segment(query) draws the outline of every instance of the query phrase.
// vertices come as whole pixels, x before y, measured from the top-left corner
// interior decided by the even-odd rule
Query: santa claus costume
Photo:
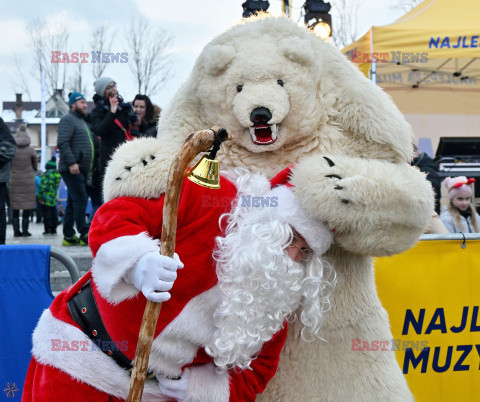
[[[176,244],[176,252],[183,263],[170,293],[172,297],[162,305],[149,361],[149,371],[159,378],[188,380],[182,396],[174,399],[189,401],[253,401],[258,393],[262,392],[275,373],[286,336],[287,326],[283,320],[303,305],[302,322],[314,332],[320,324],[322,310],[329,299],[316,296],[311,304],[306,300],[309,294],[327,294],[332,284],[331,275],[317,261],[332,242],[331,234],[322,223],[309,221],[302,213],[291,190],[283,184],[271,190],[270,183],[262,175],[249,176],[240,198],[235,184],[221,177],[221,191],[204,188],[184,179],[179,205]],[[140,325],[147,300],[142,292],[130,282],[128,274],[146,254],[159,251],[164,196],[157,198],[118,197],[106,203],[97,211],[89,233],[89,242],[94,258],[92,269],[75,284],[58,295],[48,310],[43,313],[33,335],[33,356],[24,386],[23,401],[120,401],[127,397],[130,379],[129,372],[111,357],[119,352],[130,361],[134,358]],[[285,256],[285,248],[292,238],[291,225],[301,234],[315,252],[315,264],[295,263]],[[72,300],[76,300],[89,289],[104,326],[103,330],[91,323],[81,324],[83,315],[87,316],[87,307],[77,304],[77,311],[72,313]],[[172,401],[161,391],[157,380],[153,378],[146,381],[142,401]],[[275,185],[286,182],[289,171],[285,171],[274,180]],[[268,239],[275,230],[278,239],[277,246]],[[266,217],[269,226],[262,226],[261,217]],[[255,249],[259,243],[265,252]],[[223,214],[226,225],[220,222]],[[316,272],[308,271],[314,265]]]

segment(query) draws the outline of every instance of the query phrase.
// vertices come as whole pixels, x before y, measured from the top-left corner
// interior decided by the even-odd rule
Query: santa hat
[[[468,178],[464,176],[454,177],[455,178],[449,177],[445,178],[444,182],[443,182],[448,191],[449,200],[453,199],[460,194],[464,194],[468,196],[472,196],[472,189],[470,185],[476,181],[472,178]]]
[[[292,226],[306,241],[311,249],[316,253],[320,255],[324,254],[330,246],[333,240],[333,234],[325,224],[307,216],[296,199],[294,194],[295,190],[294,186],[290,182],[291,171],[294,165],[290,165],[275,176],[270,182],[272,190],[266,195],[270,197],[277,197],[278,203],[278,210],[279,216]]]

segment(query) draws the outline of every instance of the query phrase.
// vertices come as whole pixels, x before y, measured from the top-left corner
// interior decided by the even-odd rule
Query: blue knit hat
[[[69,95],[69,107],[71,107],[73,103],[74,103],[79,100],[85,99],[85,98],[82,93],[76,92],[74,92]]]

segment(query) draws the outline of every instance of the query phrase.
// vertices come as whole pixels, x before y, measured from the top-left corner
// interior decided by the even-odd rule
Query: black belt
[[[96,304],[92,289],[91,283],[89,280],[74,297],[72,297],[67,303],[69,311],[74,321],[81,327],[83,331],[94,343],[100,350],[114,359],[119,366],[131,372],[132,368],[132,361],[120,350],[118,345],[113,341],[105,327]]]

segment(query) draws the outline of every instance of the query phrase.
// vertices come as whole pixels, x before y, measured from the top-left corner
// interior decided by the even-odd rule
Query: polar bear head
[[[234,137],[221,154],[228,167],[241,166],[270,175],[307,154],[323,152],[339,153],[398,162],[407,160],[411,154],[411,129],[388,96],[366,78],[337,49],[285,17],[276,18],[263,15],[246,20],[213,39],[200,54],[188,79],[181,87],[160,120],[158,137],[165,141],[183,141],[189,133],[215,125],[225,127]]]

